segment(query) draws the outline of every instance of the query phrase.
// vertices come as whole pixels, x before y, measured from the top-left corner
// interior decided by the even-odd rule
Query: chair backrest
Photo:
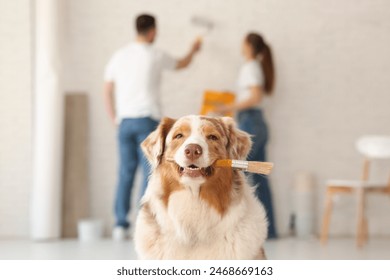
[[[370,159],[383,159],[390,158],[390,136],[376,136],[372,135],[374,136],[364,136],[360,138],[356,141],[356,147],[359,152],[366,157]]]
[[[369,163],[370,159],[390,159],[390,136],[369,135],[371,136],[364,136],[359,138],[356,142],[356,147],[359,152],[367,158],[364,163],[363,170],[362,180],[367,180],[369,171]],[[387,191],[390,195],[390,176],[387,185]]]

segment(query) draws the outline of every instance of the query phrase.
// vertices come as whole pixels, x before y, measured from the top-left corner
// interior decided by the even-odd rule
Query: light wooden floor
[[[136,259],[132,241],[120,242],[115,242],[109,239],[106,239],[91,243],[81,243],[76,240],[68,240],[45,242],[33,242],[25,240],[0,240],[0,259]],[[366,247],[358,250],[355,246],[355,240],[351,238],[341,239],[342,238],[330,239],[327,246],[321,246],[318,239],[310,239],[306,240],[289,238],[285,238],[274,241],[267,241],[265,248],[268,259],[283,259],[287,260],[300,259],[390,259],[390,239],[386,238],[379,238],[371,239]]]

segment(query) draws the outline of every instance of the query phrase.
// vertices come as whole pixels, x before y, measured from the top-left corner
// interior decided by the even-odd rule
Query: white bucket
[[[293,204],[293,211],[295,215],[295,226],[296,236],[302,238],[307,238],[313,236],[314,230],[314,194],[313,190],[314,182],[313,176],[307,172],[300,172],[295,175],[294,181]]]
[[[94,241],[102,239],[103,235],[103,223],[101,220],[93,219],[86,219],[84,220],[80,220],[78,223],[78,237],[80,241]]]

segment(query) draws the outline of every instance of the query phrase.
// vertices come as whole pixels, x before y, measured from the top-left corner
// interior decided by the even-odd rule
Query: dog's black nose
[[[195,160],[199,158],[202,154],[202,149],[200,145],[196,144],[188,144],[185,148],[185,155],[188,159],[193,160]]]

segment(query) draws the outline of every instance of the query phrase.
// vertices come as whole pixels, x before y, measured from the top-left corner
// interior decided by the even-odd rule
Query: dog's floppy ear
[[[222,117],[221,119],[225,127],[228,139],[228,150],[230,158],[233,159],[245,160],[250,152],[252,146],[252,142],[249,134],[239,129],[236,125],[235,121],[230,117]]]
[[[162,157],[164,153],[165,147],[165,141],[166,137],[176,120],[169,118],[164,118],[160,123],[156,130],[154,131],[142,142],[141,147],[146,157],[153,167],[157,167],[161,162]]]

